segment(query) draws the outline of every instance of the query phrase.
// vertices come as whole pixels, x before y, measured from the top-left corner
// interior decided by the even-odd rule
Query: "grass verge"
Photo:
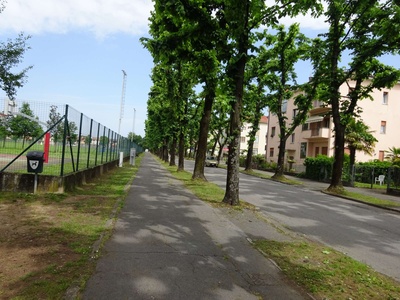
[[[269,258],[274,260],[287,277],[303,288],[316,299],[384,299],[391,300],[400,299],[400,283],[387,276],[380,274],[366,265],[355,260],[338,251],[309,240],[299,240],[295,242],[279,242],[267,240],[256,240],[252,245]],[[198,180],[192,180],[192,174],[186,171],[178,172],[176,166],[171,166],[159,160],[174,177],[182,181],[188,189],[192,191],[198,198],[213,204],[220,204],[225,192],[215,184]],[[242,200],[241,205],[247,205]],[[255,171],[249,174],[254,175]]]
[[[266,256],[273,259],[287,276],[312,294],[317,299],[385,299],[389,300],[400,299],[400,288],[399,283],[390,278],[379,273],[367,266],[346,256],[339,252],[325,246],[310,242],[296,242],[294,243],[259,240],[254,242],[255,247],[262,251]]]
[[[195,180],[192,179],[192,174],[186,171],[177,171],[177,166],[169,166],[169,164],[162,161],[163,160],[158,160],[175,178],[179,180],[194,194],[200,199],[210,203],[214,206],[228,206],[233,209],[240,210],[245,208],[248,209],[254,209],[255,206],[243,201],[240,201],[240,205],[236,206],[231,206],[222,202],[222,201],[226,192],[217,185],[213,183],[197,179]]]
[[[105,174],[101,177],[79,188],[75,192],[66,194],[28,194],[0,193],[0,266],[0,299],[62,299],[68,288],[72,286],[82,288],[94,270],[96,258],[98,254],[93,248],[94,243],[98,241],[101,236],[106,237],[112,232],[108,222],[122,206],[127,192],[126,186],[132,181],[140,163],[141,155],[136,160],[136,166],[125,165],[121,168],[117,168]]]
[[[388,200],[383,200],[379,198],[371,196],[369,196],[357,193],[351,192],[345,190],[342,195],[349,198],[366,203],[371,204],[378,206],[390,208],[400,208],[400,202],[396,202]]]

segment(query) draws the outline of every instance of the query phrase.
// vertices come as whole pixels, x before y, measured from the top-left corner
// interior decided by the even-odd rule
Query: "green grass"
[[[254,241],[254,246],[276,262],[289,279],[293,280],[319,299],[400,299],[400,288],[399,283],[375,271],[369,267],[335,250],[319,244],[308,242],[296,242],[292,243],[261,240]]]
[[[371,184],[370,183],[366,183],[356,182],[354,184],[355,187],[364,188],[371,188]],[[377,189],[384,190],[388,187],[387,186],[386,184],[382,185],[377,184],[373,184],[372,187],[373,189]]]
[[[357,200],[362,202],[379,206],[384,207],[393,208],[400,207],[400,202],[396,202],[388,200],[383,200],[379,198],[371,196],[361,194],[353,192],[350,192],[346,190],[343,193],[344,196],[352,199]]]
[[[216,184],[201,180],[192,180],[192,174],[186,171],[177,171],[177,166],[169,166],[167,163],[161,162],[168,171],[176,178],[183,182],[187,188],[193,192],[196,196],[204,201],[215,203],[221,203],[223,199],[225,192],[218,186]]]
[[[106,225],[115,210],[120,208],[127,193],[127,187],[132,181],[138,169],[142,156],[138,156],[136,160],[136,166],[131,166],[127,164],[120,168],[116,168],[101,177],[69,194],[30,194],[0,193],[0,203],[7,205],[11,212],[15,208],[17,214],[23,208],[29,211],[34,207],[46,211],[59,212],[49,216],[33,216],[30,220],[29,215],[25,215],[24,227],[29,226],[29,239],[41,245],[45,243],[47,252],[43,255],[48,262],[47,266],[41,269],[29,272],[14,282],[10,283],[16,290],[17,295],[12,299],[62,299],[68,287],[74,286],[83,287],[86,281],[91,275],[95,267],[95,258],[99,253],[93,253],[93,244],[102,235],[106,237],[110,236],[112,230]],[[30,243],[22,240],[16,242],[28,248]],[[67,261],[63,261],[62,257],[68,257]],[[23,235],[20,239],[27,239]],[[2,294],[0,290],[0,299]]]
[[[118,159],[120,153],[112,152],[110,148],[104,152],[100,151],[101,147],[100,145],[96,154],[96,146],[92,144],[89,154],[89,149],[87,145],[81,145],[79,152],[79,164],[78,166],[79,170],[86,169],[88,165],[92,167],[103,164],[103,163]],[[50,163],[44,163],[42,175],[48,175],[59,176],[61,171],[62,146],[60,142],[59,144],[50,146],[49,157]],[[72,153],[74,160],[74,165],[73,167],[71,153],[69,145],[67,143],[65,150],[64,175],[72,172],[76,171],[77,167],[78,151],[78,146],[72,146]],[[12,156],[16,156],[22,152],[29,145],[26,141],[23,148],[23,143],[19,141],[16,143],[13,141],[7,141],[4,145],[0,140],[0,154],[11,154]],[[19,173],[27,173],[25,162],[22,164],[15,162],[5,170],[8,172]],[[43,145],[36,143],[19,158],[25,160],[27,152],[32,151],[43,151]],[[0,170],[9,162],[2,162]]]
[[[246,171],[243,170],[242,173],[260,178],[264,179],[268,179],[292,185],[302,185],[302,183],[298,181],[290,179],[286,177],[284,177],[278,180],[274,179],[270,175],[260,172],[256,170]]]

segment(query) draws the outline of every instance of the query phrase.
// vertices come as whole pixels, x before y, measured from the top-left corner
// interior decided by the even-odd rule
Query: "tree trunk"
[[[239,196],[239,168],[240,146],[241,120],[242,103],[243,101],[244,77],[247,53],[248,35],[246,30],[248,30],[247,25],[248,10],[249,3],[246,1],[245,23],[244,28],[245,30],[239,38],[238,55],[238,60],[233,67],[233,77],[235,84],[235,100],[232,105],[232,109],[230,119],[230,138],[228,159],[227,172],[226,189],[223,202],[232,205],[240,205]]]
[[[178,155],[178,171],[183,171],[184,169],[184,163],[185,145],[185,136],[183,130],[183,128],[181,128],[181,131],[179,137]]]
[[[272,178],[277,179],[282,179],[280,178],[284,177],[284,165],[286,146],[286,141],[285,137],[281,137],[283,138],[280,138],[279,148],[278,155],[277,167],[275,171],[275,173],[272,177]]]
[[[350,167],[353,167],[355,164],[356,150],[357,149],[353,147],[349,147],[350,153],[349,161],[350,163]]]
[[[342,179],[342,174],[344,155],[344,128],[342,125],[338,124],[339,125],[335,125],[335,138],[334,157],[334,161],[332,171],[332,177],[330,185],[327,190],[331,190],[331,191],[339,189],[339,190],[343,189]]]
[[[230,135],[230,140],[229,146],[227,172],[226,189],[224,197],[223,202],[232,205],[239,205],[239,168],[240,146],[240,111],[239,107],[241,104],[241,100],[237,99],[233,104],[231,116]]]
[[[246,171],[250,171],[254,168],[252,168],[253,151],[254,147],[255,137],[259,129],[259,125],[261,117],[262,117],[261,107],[261,103],[259,100],[256,104],[255,112],[253,121],[252,122],[252,129],[249,134],[249,138],[245,168]]]
[[[168,143],[169,143],[168,139],[164,139],[164,142],[162,152],[162,158],[164,162],[168,162]]]
[[[204,175],[205,159],[206,159],[207,143],[209,126],[211,118],[212,107],[215,96],[215,89],[216,87],[215,82],[207,81],[206,84],[206,93],[203,114],[200,123],[200,128],[198,144],[198,149],[196,155],[195,164],[192,179],[199,179],[206,180]]]
[[[248,146],[246,158],[245,165],[245,171],[249,171],[253,170],[252,161],[253,156],[254,142],[250,142]]]
[[[217,160],[219,165],[220,163],[221,157],[223,152],[223,148],[225,144],[225,141],[224,143],[220,143],[218,140],[219,147],[218,156]]]
[[[215,139],[213,146],[211,150],[211,154],[214,156],[215,155],[215,151],[218,141],[219,137],[219,133],[216,133],[218,134],[214,137]]]
[[[176,152],[177,144],[177,140],[175,136],[174,134],[174,136],[171,144],[170,151],[170,161],[169,166],[176,166]]]
[[[332,8],[336,12],[332,15],[329,36],[330,34],[331,44],[330,48],[331,53],[330,62],[330,74],[329,93],[332,110],[332,116],[335,128],[334,151],[334,161],[330,186],[328,188],[329,191],[334,191],[343,190],[342,180],[341,182],[344,153],[344,127],[341,123],[340,108],[340,99],[339,88],[341,84],[339,78],[338,66],[340,58],[340,43],[341,37],[340,20],[340,16],[336,9]],[[335,2],[330,4],[334,6]]]

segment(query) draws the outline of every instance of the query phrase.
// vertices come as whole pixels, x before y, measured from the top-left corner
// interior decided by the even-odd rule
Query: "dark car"
[[[216,158],[212,156],[207,156],[206,159],[205,163],[206,167],[218,167],[218,162]]]

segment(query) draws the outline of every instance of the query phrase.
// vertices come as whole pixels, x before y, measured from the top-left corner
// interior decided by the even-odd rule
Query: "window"
[[[245,143],[246,141],[246,137],[242,136],[241,137],[240,143],[241,141],[241,143]]]
[[[314,100],[313,103],[313,108],[316,108],[323,107],[323,102],[318,100]]]
[[[307,148],[307,143],[305,142],[303,143],[301,143],[300,152],[300,158],[306,158]]]
[[[274,155],[274,148],[270,148],[270,154],[269,152],[270,155],[268,156],[273,157]]]
[[[379,159],[380,161],[384,161],[385,152],[383,151],[379,151]]]
[[[380,132],[382,134],[386,134],[386,121],[381,121]]]
[[[309,129],[309,123],[304,123],[302,126],[302,131],[310,130]]]
[[[287,109],[287,104],[288,100],[283,100],[281,110],[282,113],[286,113]]]
[[[388,103],[388,92],[383,92],[383,100],[382,104],[385,105],[389,104]]]
[[[276,127],[272,127],[271,130],[271,137],[274,137],[275,135]]]
[[[296,116],[297,114],[297,109],[293,109],[293,120]]]
[[[291,136],[291,143],[294,143],[295,141],[295,134],[294,132]]]
[[[325,128],[329,128],[330,126],[330,119],[329,118],[325,118],[323,121],[323,127]]]

